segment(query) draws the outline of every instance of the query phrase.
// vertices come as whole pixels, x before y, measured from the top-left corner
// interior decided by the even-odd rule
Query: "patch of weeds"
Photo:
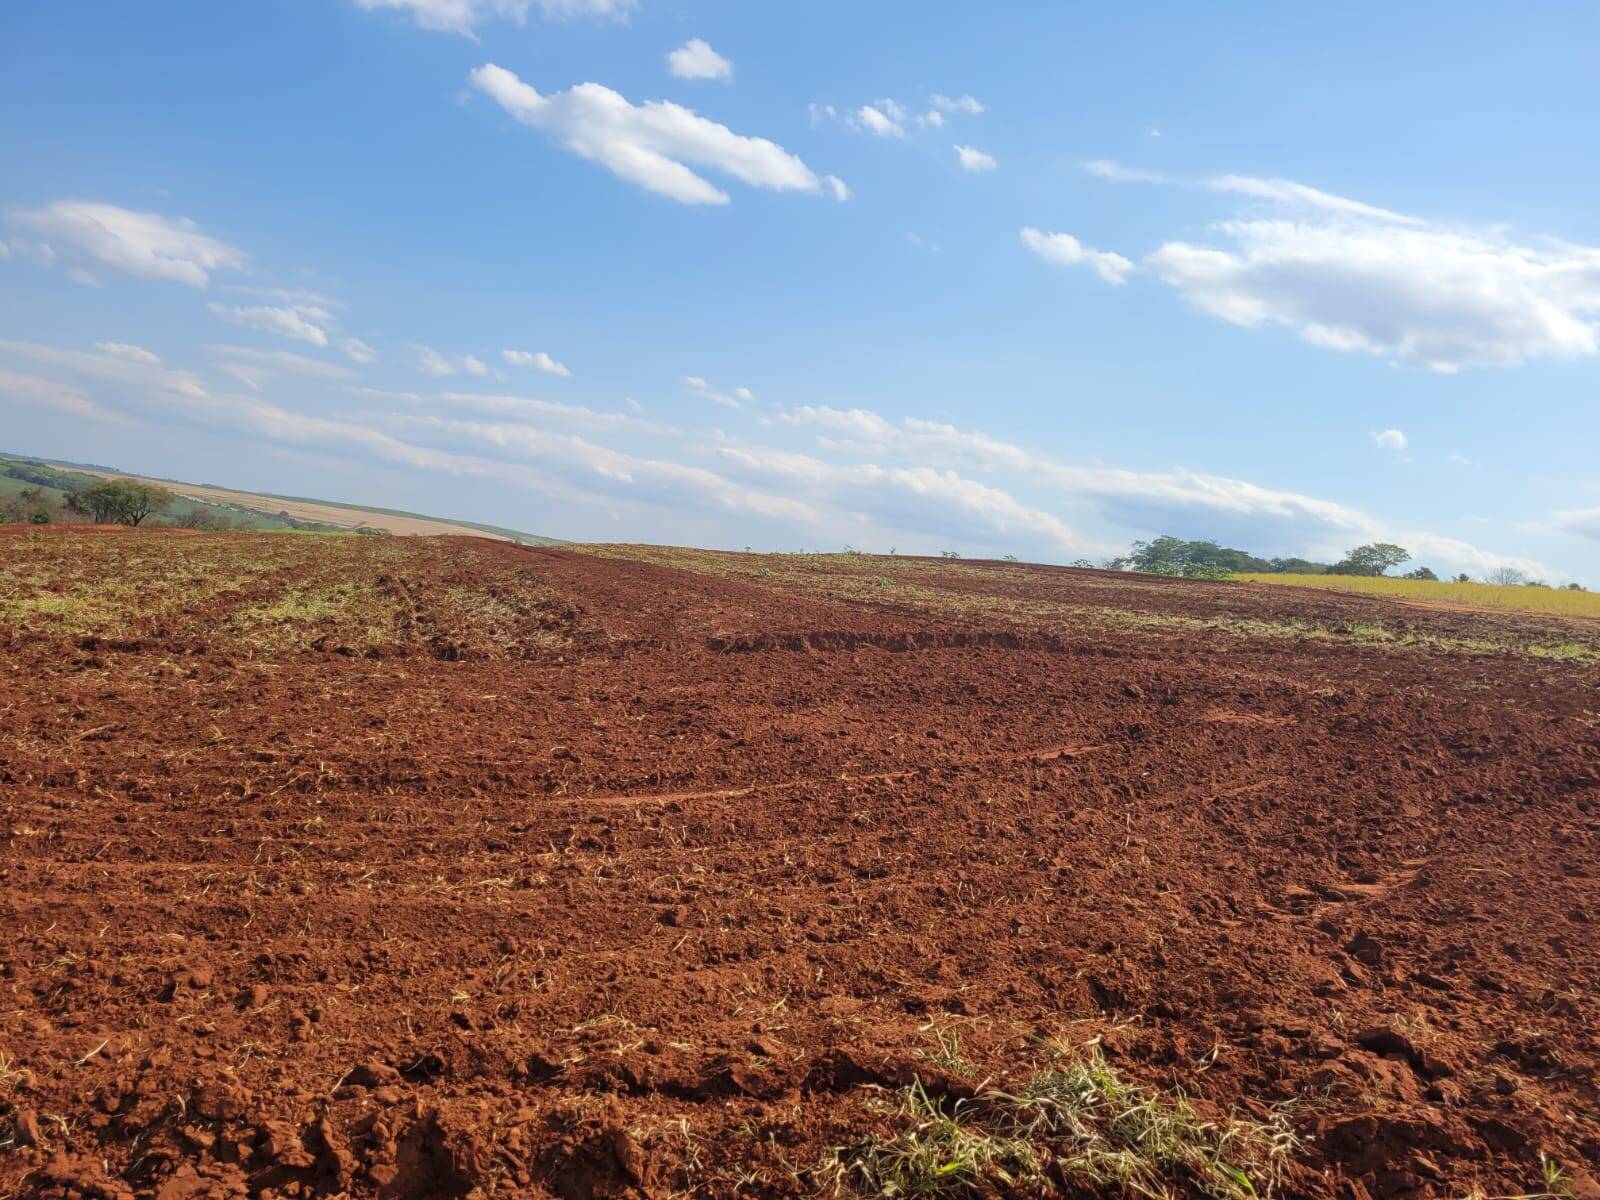
[[[1554,644],[1533,644],[1528,647],[1528,653],[1535,657],[1574,661],[1600,660],[1600,649],[1577,642],[1566,642]]]
[[[1540,1159],[1542,1190],[1502,1196],[1490,1196],[1480,1187],[1475,1187],[1467,1193],[1465,1200],[1571,1200],[1574,1195],[1573,1181],[1570,1175],[1558,1161],[1541,1152]]]
[[[354,583],[342,583],[329,586],[292,586],[275,597],[241,609],[233,614],[231,622],[244,644],[262,648],[298,647],[319,631],[359,645],[375,645],[392,639],[396,613],[394,600],[373,588]]]
[[[973,1065],[962,1055],[959,1032],[951,1028],[941,1028],[930,1025],[924,1027],[923,1032],[931,1032],[936,1048],[929,1050],[920,1049],[913,1052],[913,1056],[949,1072],[960,1075],[971,1075],[974,1070]]]
[[[1344,635],[1355,641],[1387,642],[1394,639],[1386,628],[1380,624],[1372,622],[1348,622],[1343,628]]]
[[[836,1192],[878,1197],[963,1196],[994,1188],[1041,1184],[1052,1177],[1086,1189],[1113,1189],[1153,1199],[1196,1193],[1222,1200],[1256,1200],[1272,1193],[1298,1141],[1280,1113],[1268,1121],[1204,1117],[1182,1095],[1161,1093],[1125,1083],[1098,1052],[1037,1070],[1016,1092],[988,1090],[970,1100],[939,1103],[917,1081],[902,1094],[899,1130],[891,1137],[875,1136],[832,1153],[817,1170],[819,1178]]]
[[[920,1082],[914,1082],[902,1095],[900,1114],[903,1128],[891,1138],[871,1137],[853,1147],[834,1151],[817,1170],[824,1187],[831,1183],[835,1194],[855,1194],[880,1197],[915,1197],[960,1195],[972,1192],[983,1182],[1017,1186],[1041,1177],[1041,1163],[1032,1145],[1026,1139],[998,1133],[974,1121],[975,1107],[968,1101],[955,1101],[948,1110],[926,1092]]]
[[[526,581],[520,587],[491,591],[478,586],[451,585],[427,599],[438,606],[441,623],[449,627],[460,641],[489,646],[503,656],[524,656],[571,646],[571,616],[551,589]]]

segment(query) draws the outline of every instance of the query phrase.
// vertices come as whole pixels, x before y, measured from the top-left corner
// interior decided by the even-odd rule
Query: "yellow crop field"
[[[1580,617],[1600,618],[1600,593],[1547,587],[1505,586],[1471,582],[1464,583],[1383,577],[1249,573],[1236,575],[1236,579],[1252,582],[1316,588],[1474,607]]]

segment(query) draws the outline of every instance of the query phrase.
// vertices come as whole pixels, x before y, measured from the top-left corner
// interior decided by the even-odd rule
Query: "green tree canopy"
[[[125,479],[108,479],[99,481],[74,495],[70,503],[78,511],[90,515],[96,523],[117,523],[136,527],[146,518],[167,508],[175,498],[171,492],[156,486]]]
[[[1329,568],[1330,573],[1337,574],[1367,576],[1381,576],[1391,568],[1411,560],[1410,552],[1395,544],[1379,542],[1364,545],[1351,549],[1342,561]]]
[[[1272,564],[1245,551],[1223,546],[1212,540],[1189,541],[1166,535],[1147,542],[1136,541],[1124,562],[1133,569],[1145,573],[1196,578],[1214,578],[1236,572],[1257,572],[1274,570]]]

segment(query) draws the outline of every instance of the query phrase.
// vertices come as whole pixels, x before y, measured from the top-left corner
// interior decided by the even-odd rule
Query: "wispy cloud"
[[[980,115],[986,111],[985,106],[969,94],[954,98],[939,94],[935,94],[930,97],[930,104],[935,111],[950,114]]]
[[[336,381],[354,378],[356,373],[344,365],[310,358],[282,350],[264,350],[236,345],[214,344],[203,347],[205,351],[219,362],[221,369],[255,389],[268,379],[280,373],[286,373],[308,378]]]
[[[116,424],[125,422],[125,418],[94,403],[79,390],[61,383],[35,376],[0,370],[0,397],[14,403],[53,410],[68,416]]]
[[[749,388],[741,386],[726,392],[715,389],[703,377],[689,376],[684,379],[685,385],[700,396],[728,408],[740,408],[746,403],[754,400],[754,394]]]
[[[634,0],[355,0],[361,8],[369,11],[384,9],[408,13],[419,28],[474,37],[478,26],[496,19],[509,20],[520,26],[535,8],[550,16],[561,18],[586,16],[599,17],[625,17],[635,6]]]
[[[368,364],[376,361],[378,356],[375,349],[360,339],[351,337],[343,341],[341,348],[350,360],[359,364]]]
[[[345,389],[348,394],[390,405],[400,403],[417,410],[432,409],[462,410],[502,418],[512,418],[594,432],[625,432],[675,436],[680,431],[671,426],[639,417],[636,412],[609,412],[588,407],[508,394],[484,394],[449,391],[436,394],[397,392],[353,385]]]
[[[597,83],[582,83],[564,91],[545,96],[504,68],[488,63],[471,72],[471,83],[518,121],[551,134],[570,152],[601,165],[622,179],[685,204],[728,204],[728,195],[690,167],[710,168],[757,188],[820,194],[827,185],[837,198],[839,194],[800,159],[768,139],[743,136],[680,105],[658,100],[635,105],[613,90]]]
[[[199,231],[192,221],[121,208],[110,204],[63,200],[38,210],[8,210],[6,221],[14,249],[42,263],[62,266],[83,282],[98,284],[107,269],[146,279],[168,280],[205,288],[214,272],[245,269],[250,257],[243,251]]]
[[[1033,228],[1024,228],[1020,235],[1022,244],[1045,261],[1060,265],[1084,265],[1089,267],[1105,281],[1114,285],[1121,285],[1135,266],[1130,260],[1117,253],[1097,250],[1085,245],[1072,235],[1064,233],[1045,233]]]
[[[1277,552],[1336,556],[1358,542],[1395,539],[1417,553],[1478,570],[1504,564],[1547,576],[1550,570],[1529,558],[1503,555],[1436,533],[1398,528],[1357,509],[1333,501],[1236,479],[1183,470],[1145,471],[1064,464],[1036,450],[945,423],[907,417],[895,422],[871,410],[807,406],[786,410],[779,419],[782,423],[819,430],[819,443],[843,456],[942,468],[1030,482],[1065,504],[1088,505],[1102,517],[1142,535],[1167,531],[1193,537],[1224,537]]]
[[[161,360],[156,354],[140,346],[125,343],[109,342],[99,342],[95,346],[104,353],[124,358],[130,361],[150,365],[159,364]]]
[[[465,375],[475,377],[486,377],[494,374],[493,370],[482,360],[471,354],[464,354],[454,357],[445,355],[431,347],[420,344],[413,344],[412,348],[416,353],[419,367],[428,374],[438,377]]]
[[[325,326],[333,318],[326,310],[310,306],[275,307],[271,306],[231,306],[212,303],[207,306],[213,314],[226,321],[245,328],[271,333],[320,346],[328,345],[328,336]]]
[[[1570,534],[1592,540],[1600,541],[1600,508],[1580,510],[1569,510],[1556,513],[1554,517],[1554,523],[1557,529]]]

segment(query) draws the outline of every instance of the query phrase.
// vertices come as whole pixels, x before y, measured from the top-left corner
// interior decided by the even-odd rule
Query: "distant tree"
[[[115,523],[116,514],[123,499],[119,480],[102,480],[72,495],[69,503],[73,510],[88,516],[97,524]]]
[[[953,550],[945,550],[940,552],[940,557],[948,559],[958,559],[961,557],[959,553]]]
[[[1167,534],[1150,541],[1135,541],[1125,561],[1133,570],[1152,574],[1198,578],[1219,578],[1235,572],[1272,570],[1271,564],[1242,550],[1223,546],[1212,540],[1186,541]]]
[[[54,500],[39,487],[22,488],[13,496],[0,503],[0,523],[50,524],[55,518],[59,508]]]
[[[1429,568],[1425,566],[1420,566],[1415,569],[1406,573],[1402,578],[1413,580],[1438,581],[1438,576]]]
[[[136,527],[150,516],[166,509],[175,499],[172,493],[162,488],[126,479],[99,480],[73,496],[74,509],[91,515],[96,523],[119,523]]]
[[[1583,585],[1575,581],[1574,581],[1564,585],[1565,590],[1582,591],[1586,590]]]
[[[147,518],[168,508],[176,498],[172,493],[163,488],[126,480],[123,502],[117,517],[120,523],[136,527]]]
[[[1126,571],[1129,566],[1129,560],[1125,555],[1105,558],[1100,564],[1100,569],[1114,571]]]
[[[1188,555],[1188,543],[1169,535],[1164,535],[1151,541],[1134,541],[1128,556],[1128,562],[1134,570],[1146,573],[1166,575],[1180,575]]]
[[[227,517],[200,507],[195,507],[182,512],[168,522],[174,527],[207,531],[225,531],[233,528],[233,522]]]
[[[1296,557],[1275,557],[1269,561],[1270,572],[1290,574],[1325,574],[1329,569],[1327,564]]]
[[[1501,566],[1492,569],[1485,574],[1484,581],[1489,584],[1499,586],[1518,586],[1527,582],[1527,575],[1522,571],[1512,566]]]
[[[1003,561],[1014,563],[1018,561],[1017,555],[1012,554],[1007,554],[1003,556]]]
[[[1464,572],[1458,574],[1455,580],[1456,583],[1468,583],[1472,582],[1470,575]]]
[[[1074,560],[1069,564],[1071,567],[1083,569],[1093,569],[1095,565],[1092,561],[1086,558],[1079,558]]]
[[[1329,573],[1334,574],[1364,576],[1382,576],[1389,569],[1409,561],[1412,556],[1403,547],[1390,543],[1372,543],[1357,547],[1348,552],[1344,559],[1329,568]]]

